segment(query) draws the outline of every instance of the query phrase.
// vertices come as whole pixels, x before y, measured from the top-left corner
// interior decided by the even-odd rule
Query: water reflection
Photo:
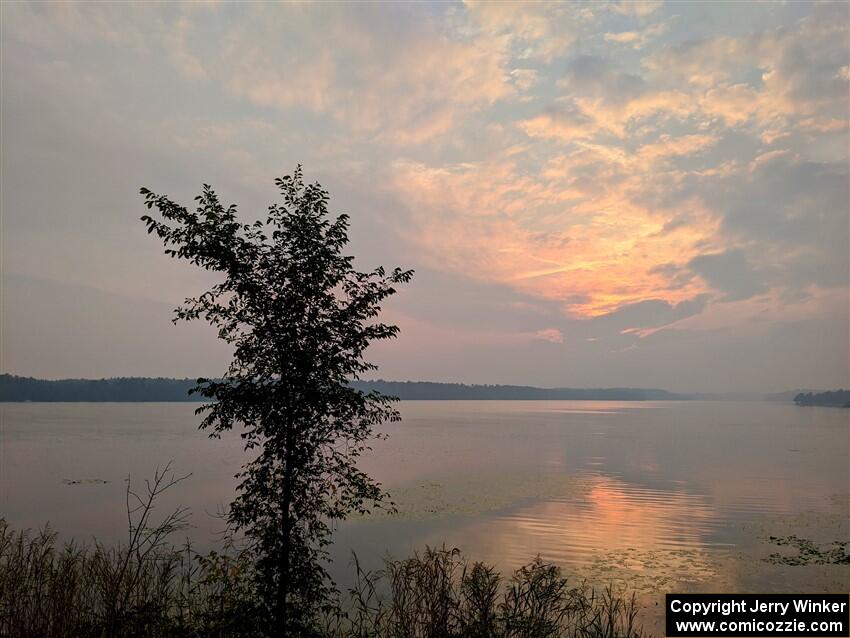
[[[506,543],[517,549],[525,547],[525,559],[530,546],[546,558],[564,564],[582,564],[601,551],[630,548],[642,551],[660,549],[698,548],[704,546],[716,524],[717,515],[705,497],[686,493],[644,489],[607,476],[596,476],[587,494],[576,500],[555,500],[524,507],[499,519],[506,530]]]
[[[439,544],[444,541],[462,548],[466,553],[508,569],[514,569],[537,555],[570,568],[587,570],[597,567],[602,556],[623,551],[631,552],[633,567],[642,571],[653,567],[642,559],[653,554],[667,553],[671,556],[686,549],[691,554],[703,554],[709,549],[726,549],[730,544],[714,539],[720,518],[707,497],[682,491],[655,490],[633,485],[613,477],[598,474],[579,477],[577,484],[582,487],[543,499],[527,498],[524,503],[493,512],[482,512],[460,519],[452,517],[450,530],[438,516],[429,521],[419,521],[419,544]],[[360,522],[350,526],[344,531],[359,543],[366,542],[361,548],[374,555],[380,553],[380,547],[367,539],[378,537],[393,550],[395,534],[372,529],[376,523]],[[394,526],[406,545],[411,539],[400,533],[407,527],[402,510],[401,521],[380,523],[388,532]]]

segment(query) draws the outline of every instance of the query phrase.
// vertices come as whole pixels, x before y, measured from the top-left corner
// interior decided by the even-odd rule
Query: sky
[[[676,391],[773,391],[850,386],[850,232],[848,3],[647,3],[291,3],[2,3],[0,78],[0,229],[2,233],[2,371],[36,377],[193,376],[222,373],[230,354],[204,324],[172,325],[172,308],[212,283],[210,276],[166,257],[141,222],[141,185],[188,204],[207,182],[248,221],[260,218],[277,196],[274,179],[303,164],[306,177],[330,190],[332,211],[352,215],[351,250],[363,270],[379,264],[416,269],[416,279],[386,305],[385,319],[399,324],[402,336],[368,351],[384,379],[586,387],[615,386],[661,387]]]

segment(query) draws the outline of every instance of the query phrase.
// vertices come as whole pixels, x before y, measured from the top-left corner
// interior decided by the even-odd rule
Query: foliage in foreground
[[[128,541],[109,548],[96,541],[92,547],[72,542],[58,545],[56,534],[47,528],[36,534],[13,530],[0,518],[0,638],[65,638],[182,637],[259,635],[256,628],[253,555],[246,549],[238,549],[229,537],[225,538],[222,552],[196,553],[189,544],[178,548],[167,541],[170,535],[186,527],[187,510],[179,507],[157,522],[152,521],[155,499],[186,477],[176,477],[167,466],[145,482],[145,492],[135,492],[128,478],[127,495]]]
[[[33,535],[12,531],[0,520],[0,636],[20,638],[231,637],[282,636],[273,630],[258,600],[252,555],[229,547],[227,552],[198,554],[189,547],[137,544],[108,549],[98,544],[88,547],[70,543],[60,546],[50,530]],[[404,560],[387,559],[382,570],[368,573],[356,563],[356,583],[337,611],[317,615],[309,635],[319,638],[540,638],[573,637],[592,638],[639,637],[643,634],[635,621],[637,609],[634,597],[621,596],[611,586],[598,593],[584,584],[572,588],[556,566],[535,560],[504,580],[492,566],[466,561],[457,550],[429,550]]]
[[[506,581],[494,567],[484,563],[467,561],[457,549],[428,549],[424,553],[402,560],[387,559],[382,570],[370,573],[361,569],[355,558],[357,580],[350,592],[349,608],[330,635],[361,638],[372,637],[413,638],[549,638],[572,637],[597,638],[639,638],[644,634],[636,621],[638,607],[634,594],[627,596],[610,585],[600,592],[583,583],[572,588],[558,566],[545,563],[539,558],[515,571]]]

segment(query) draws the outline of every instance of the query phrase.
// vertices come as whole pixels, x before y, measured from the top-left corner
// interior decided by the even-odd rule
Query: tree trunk
[[[284,535],[280,563],[281,561],[278,588],[278,616],[281,628],[285,633],[288,629],[289,619],[289,610],[290,570],[290,562],[291,544],[290,540],[291,528],[291,520],[288,511],[284,515],[283,533]],[[288,508],[290,502],[285,496],[284,501],[284,506]]]
[[[280,570],[278,580],[277,605],[277,618],[282,635],[287,635],[291,619],[289,611],[289,597],[291,581],[291,536],[293,528],[293,523],[291,514],[292,490],[292,479],[291,450],[288,445],[285,454],[285,463],[283,492],[281,506],[283,536],[280,560]]]

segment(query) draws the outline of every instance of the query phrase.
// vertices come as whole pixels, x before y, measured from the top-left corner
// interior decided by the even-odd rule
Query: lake
[[[789,551],[772,543],[769,537],[795,534],[824,545],[849,538],[850,475],[848,410],[763,402],[418,401],[401,402],[403,422],[382,428],[391,438],[377,442],[362,466],[390,489],[400,513],[350,520],[337,526],[332,573],[343,584],[350,576],[351,549],[371,568],[387,553],[400,557],[429,545],[459,546],[467,556],[513,569],[538,555],[562,565],[569,575],[599,584],[619,582],[639,592],[649,628],[659,633],[665,591],[750,592],[847,592],[850,588],[850,566],[824,565],[790,566],[763,560],[772,554]],[[182,504],[191,507],[193,528],[187,532],[200,547],[213,546],[223,523],[216,515],[233,497],[234,475],[245,458],[235,433],[216,441],[199,432],[193,404],[181,403],[0,403],[0,515],[14,528],[37,528],[48,522],[64,538],[115,540],[126,534],[125,478],[138,485],[170,460],[178,474],[192,473],[161,500],[157,512]]]

